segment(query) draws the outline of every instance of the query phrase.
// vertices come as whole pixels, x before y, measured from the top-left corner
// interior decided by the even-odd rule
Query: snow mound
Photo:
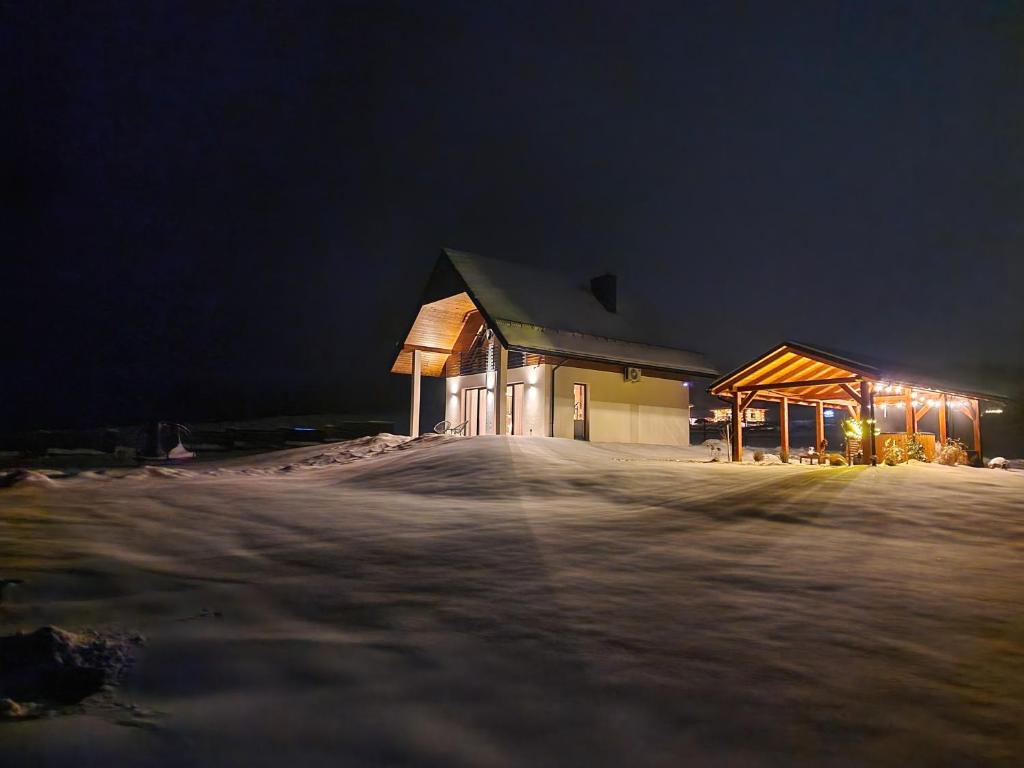
[[[142,642],[141,636],[122,637],[102,635],[96,632],[74,633],[51,626],[45,626],[29,634],[21,633],[0,637],[0,699],[4,700],[0,709],[0,715],[14,718],[32,715],[39,703],[68,704],[76,703],[117,682],[132,662],[132,647]]]
[[[451,438],[431,433],[414,438],[386,433],[333,444],[326,447],[318,445],[321,450],[316,453],[280,467],[281,471],[289,472],[301,469],[317,468],[345,464],[369,457],[428,444],[442,442]]]
[[[25,469],[15,469],[0,475],[0,487],[13,487],[20,484],[39,485],[52,485],[53,481],[48,475],[42,472]]]
[[[147,466],[142,469],[149,476],[165,478],[186,478],[194,476],[194,472],[177,468],[160,466]]]

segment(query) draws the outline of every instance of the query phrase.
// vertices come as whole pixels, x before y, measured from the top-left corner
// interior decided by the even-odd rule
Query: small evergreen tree
[[[913,434],[908,436],[905,447],[906,459],[924,462],[928,462],[923,443]]]

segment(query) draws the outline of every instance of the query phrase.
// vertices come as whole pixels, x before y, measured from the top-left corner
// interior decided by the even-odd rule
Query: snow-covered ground
[[[140,632],[147,642],[115,693],[54,716],[0,724],[0,765],[173,765],[318,766],[355,765],[716,765],[1019,765],[1024,754],[1024,472],[923,465],[869,468],[706,464],[707,450],[585,444],[555,439],[427,437],[410,443],[391,436],[184,468],[86,473],[67,480],[30,475],[0,492],[0,577],[27,581],[7,590],[0,611],[0,634],[52,624],[74,631]]]

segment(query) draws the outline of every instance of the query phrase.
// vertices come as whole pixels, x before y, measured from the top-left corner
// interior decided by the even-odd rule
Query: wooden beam
[[[922,408],[914,412],[915,432],[918,431],[917,428],[920,421],[931,409],[931,406],[925,405]]]
[[[870,382],[863,379],[860,383],[862,432],[862,451],[863,463],[870,466],[874,465],[873,457],[875,453],[874,418],[872,396],[872,386]]]
[[[863,404],[862,395],[857,393],[849,384],[844,383],[840,383],[839,387],[845,392],[859,405]]]
[[[823,379],[799,381],[790,381],[771,383],[748,385],[736,387],[735,391],[742,392],[746,392],[762,390],[777,390],[804,387],[812,387],[842,384],[850,384],[859,380],[855,377],[840,377],[842,378]]]
[[[939,398],[939,411],[938,416],[939,436],[940,444],[945,444],[947,439],[947,402],[945,394],[941,394]]]
[[[980,417],[980,405],[978,399],[968,401],[972,412],[974,448],[978,455],[979,460],[983,462]]]
[[[852,418],[859,420],[860,416],[860,406],[851,404],[846,404],[846,408],[847,408]]]
[[[788,399],[784,397],[781,402],[779,411],[781,442],[781,457],[783,462],[788,462],[789,452],[789,406]]]
[[[910,392],[908,389],[902,397],[903,398],[905,413],[905,429],[908,434],[916,434],[916,421],[914,417],[914,411]]]
[[[507,431],[506,416],[507,404],[508,358],[508,349],[495,337],[494,342],[496,346],[497,357],[494,374],[494,426],[496,435],[504,435]]]
[[[815,451],[819,453],[822,449],[821,447],[825,439],[824,428],[824,403],[818,402],[815,407]]]
[[[410,437],[415,438],[419,436],[420,407],[421,391],[422,351],[415,349],[412,352],[411,392],[410,413]]]
[[[439,347],[435,347],[411,344],[404,344],[402,348],[402,352],[411,352],[418,351],[430,353],[444,354],[446,355],[451,354],[452,350]]]
[[[742,461],[742,418],[743,408],[741,404],[742,393],[736,392],[733,397],[732,406],[732,439],[731,444],[732,461],[739,463]]]
[[[745,411],[756,398],[757,392],[756,390],[751,392],[741,400],[741,412]],[[741,396],[741,392],[737,391],[737,396]]]

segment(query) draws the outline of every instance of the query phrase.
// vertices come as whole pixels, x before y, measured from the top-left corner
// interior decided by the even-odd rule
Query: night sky
[[[404,408],[408,380],[388,374],[394,343],[401,339],[440,246],[448,246],[589,275],[611,269],[630,290],[648,294],[677,324],[679,345],[703,351],[724,371],[787,337],[926,364],[937,359],[998,380],[1024,366],[1024,5],[1012,3],[610,3],[341,3],[58,3],[5,1],[0,3],[3,160],[1,426],[12,429],[120,423],[151,417],[187,419]]]

